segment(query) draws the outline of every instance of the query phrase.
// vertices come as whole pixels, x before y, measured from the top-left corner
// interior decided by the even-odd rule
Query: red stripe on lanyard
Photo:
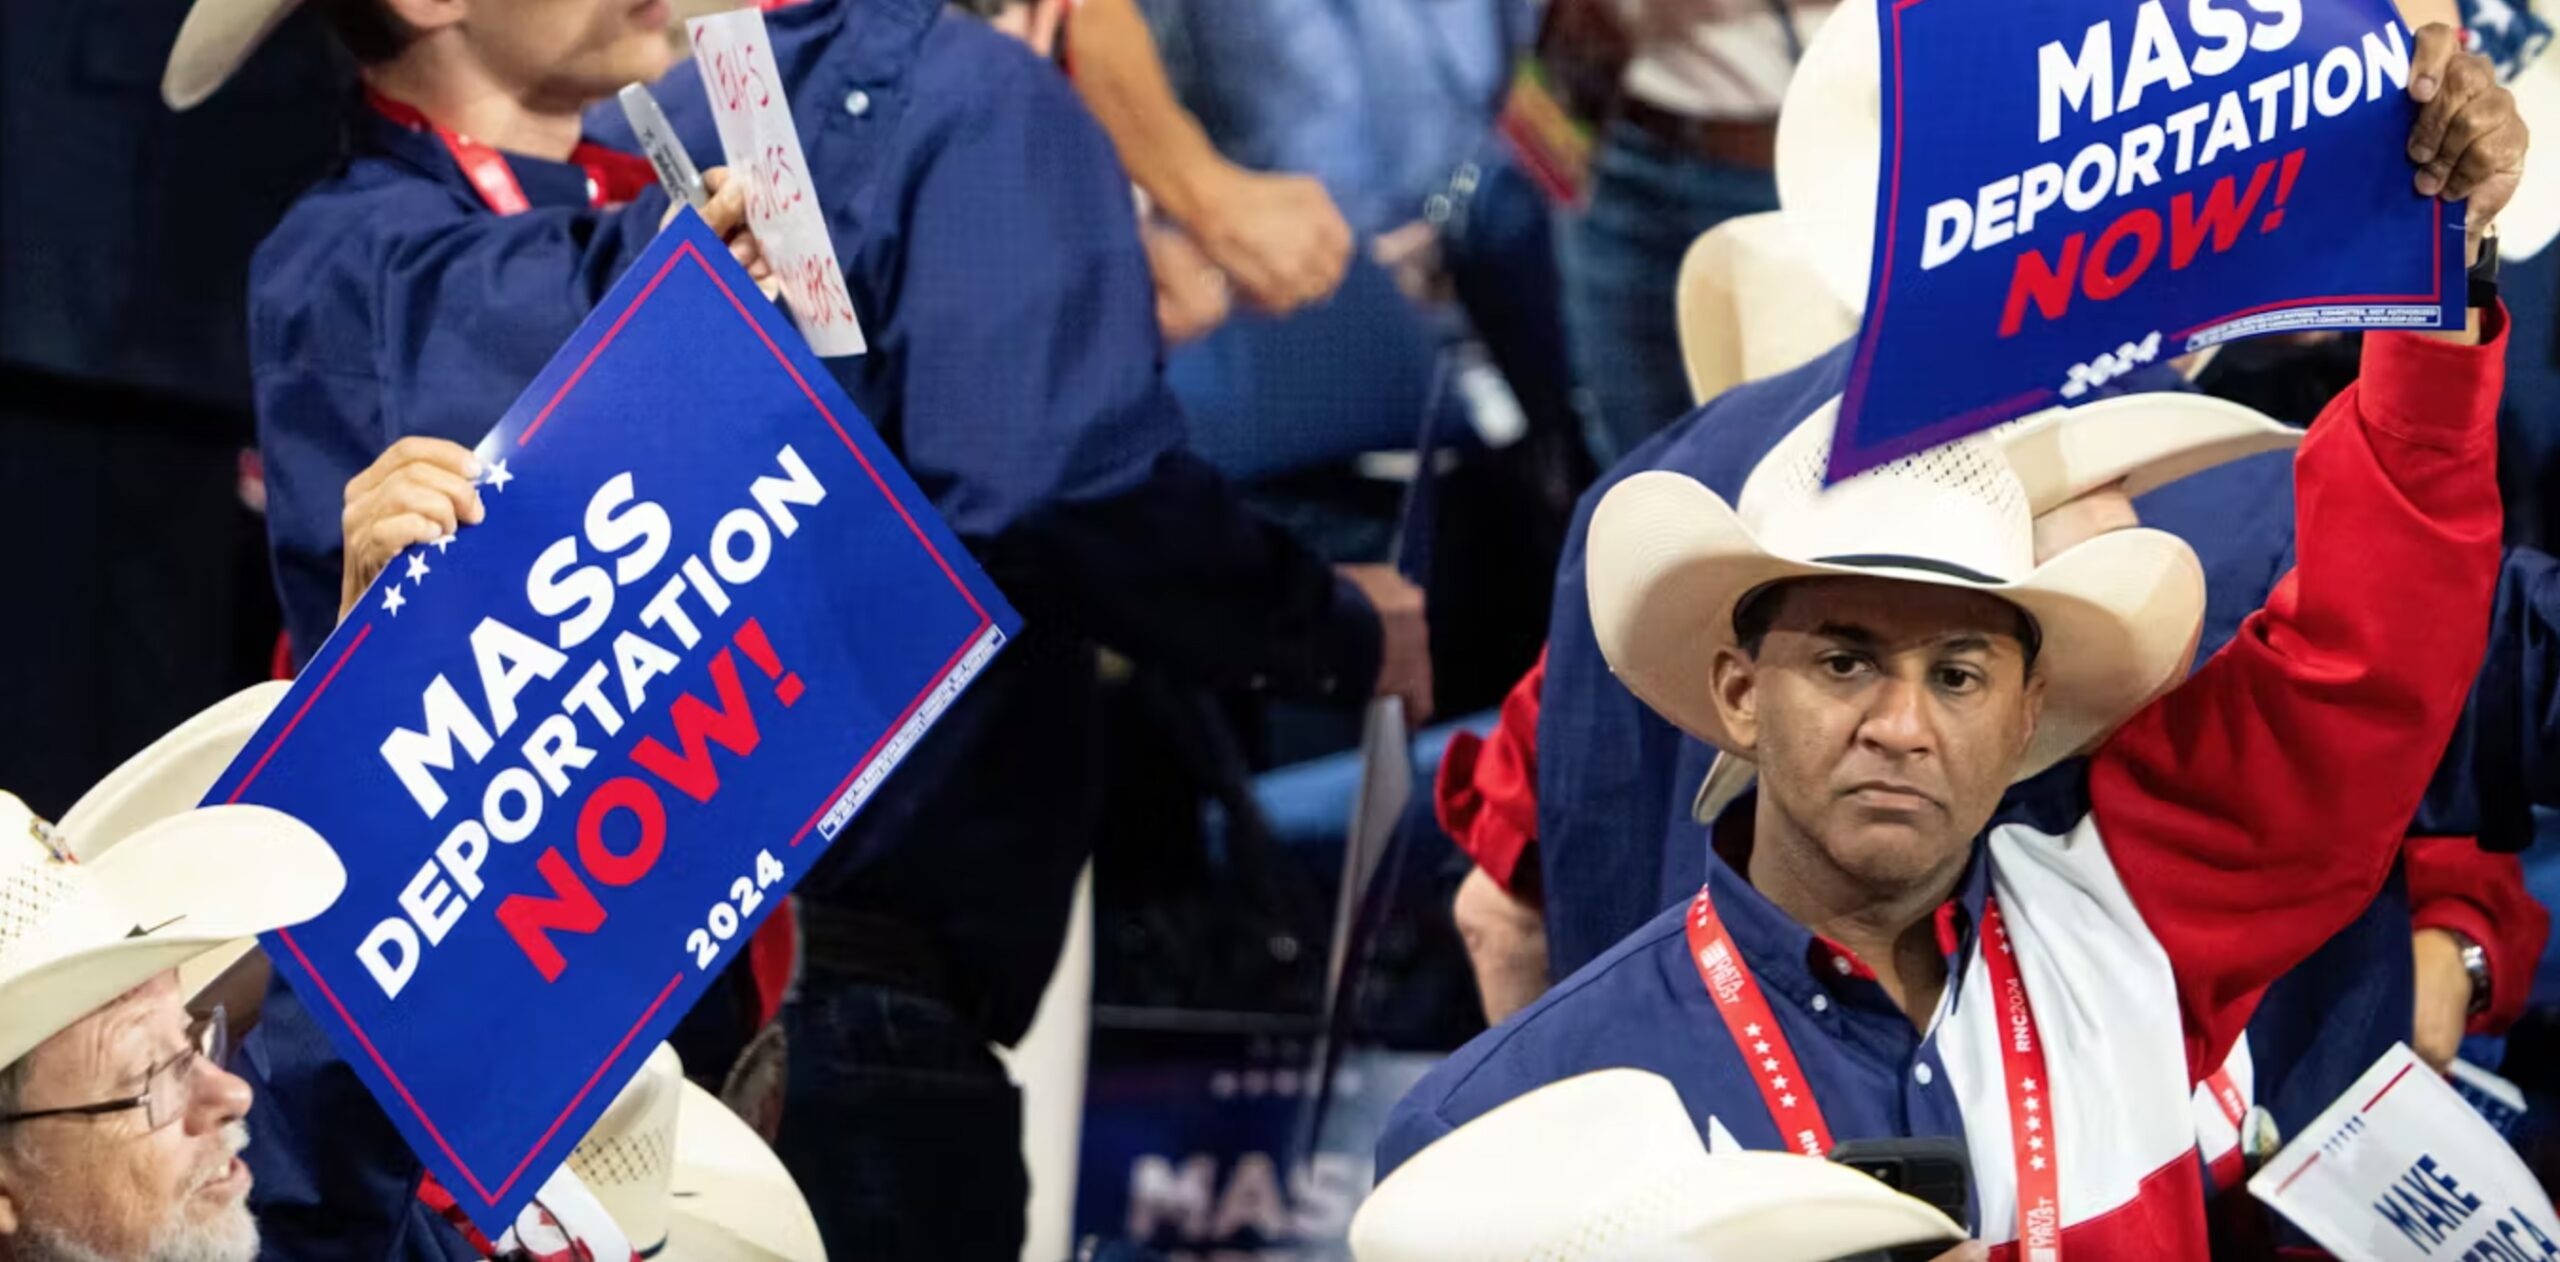
[[[1992,990],[2001,1004],[2001,1050],[2009,1103],[2019,1208],[2017,1226],[2021,1262],[2060,1262],[2059,1154],[2050,1114],[2045,1060],[2036,1022],[1994,899],[1985,901],[1983,955]],[[1797,1150],[1819,1158],[1829,1152],[1833,1142],[1812,1090],[1759,985],[1740,956],[1704,888],[1693,901],[1687,932],[1691,955],[1710,996],[1753,1075],[1773,1120]]]
[[[2017,1232],[2021,1262],[2059,1262],[2062,1257],[2059,1197],[2059,1148],[2052,1122],[2044,1051],[2035,1017],[1995,900],[1986,900],[1983,919],[1982,956],[1999,1009],[2000,1045],[2008,1095],[2018,1206]]]
[[[530,210],[530,203],[506,158],[495,149],[468,136],[436,124],[414,107],[368,88],[365,96],[371,108],[392,122],[414,131],[432,132],[441,141],[483,201],[494,212],[504,217]],[[590,206],[599,209],[626,203],[655,178],[647,160],[582,141],[570,160],[585,172]]]
[[[2224,1115],[2236,1129],[2242,1129],[2248,1112],[2246,1104],[2227,1066],[2218,1069],[2205,1080],[2206,1088]]]
[[[1744,1059],[1780,1132],[1799,1152],[1820,1158],[1833,1147],[1831,1134],[1797,1060],[1755,978],[1743,962],[1704,887],[1694,899],[1687,931],[1690,953],[1709,994]]]

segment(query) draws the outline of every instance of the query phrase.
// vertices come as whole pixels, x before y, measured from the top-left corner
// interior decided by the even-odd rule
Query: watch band
[[[2469,268],[2466,275],[2467,289],[2466,305],[2473,309],[2490,309],[2498,304],[2499,254],[2497,233],[2493,224],[2479,239],[2479,257]]]

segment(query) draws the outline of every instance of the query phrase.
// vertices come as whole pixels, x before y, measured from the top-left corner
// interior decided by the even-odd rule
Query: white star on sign
[[[495,461],[483,479],[483,484],[490,486],[502,493],[506,484],[515,476],[507,470],[506,460]]]
[[[1765,1071],[1774,1072],[1778,1069],[1779,1065],[1777,1061],[1773,1058],[1767,1058],[1762,1061],[1762,1066]]]
[[[407,580],[414,583],[423,579],[430,571],[423,552],[411,554],[408,559]]]
[[[1790,1094],[1785,1094],[1780,1096],[1780,1103],[1782,1107],[1789,1108],[1793,1108],[1797,1102],[1797,1098]]]
[[[2045,1168],[2045,1159],[2039,1155],[2031,1157],[2030,1161],[2030,1165],[2032,1169],[2040,1171]]]
[[[396,618],[400,608],[407,602],[398,584],[393,584],[387,589],[382,607]]]
[[[446,535],[431,541],[440,555],[446,551],[456,539],[456,535],[450,533]]]

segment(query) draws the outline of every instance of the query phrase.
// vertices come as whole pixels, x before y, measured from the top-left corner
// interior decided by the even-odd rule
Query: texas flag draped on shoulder
[[[2383,0],[1880,0],[1881,170],[1867,314],[1848,379],[1830,473],[1836,478],[2045,407],[2069,404],[2134,367],[2252,334],[2320,329],[2437,328],[2460,324],[2465,306],[2462,208],[2417,195],[2404,150],[2417,110],[2405,91],[2414,38]]]
[[[346,892],[330,912],[263,945],[460,1207],[493,1235],[505,1228],[675,1022],[1018,626],[1018,620],[784,317],[689,210],[646,252],[477,449],[486,521],[396,559],[320,651],[211,796],[284,809],[332,838],[348,871]]]

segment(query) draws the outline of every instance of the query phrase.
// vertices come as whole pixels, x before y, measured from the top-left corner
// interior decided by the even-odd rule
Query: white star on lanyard
[[[483,479],[483,483],[502,493],[506,484],[515,476],[509,471],[505,459],[496,460]]]
[[[1788,1079],[1783,1076],[1774,1077],[1772,1081],[1773,1086],[1781,1090],[1785,1090],[1789,1085]]]
[[[1764,1040],[1754,1042],[1754,1049],[1755,1053],[1765,1055],[1769,1050],[1769,1044]]]
[[[2033,1093],[2039,1090],[2038,1083],[2032,1078],[2022,1080],[2021,1086],[2024,1091]]]
[[[2040,1136],[2031,1136],[2028,1142],[2031,1150],[2041,1150],[2044,1146],[2044,1139]]]
[[[1797,1098],[1791,1094],[1784,1094],[1779,1097],[1779,1101],[1782,1107],[1791,1109],[1797,1105]]]
[[[430,571],[423,552],[417,552],[409,556],[407,563],[407,580],[413,583],[421,581]]]
[[[395,583],[389,587],[386,592],[383,604],[384,609],[396,617],[401,607],[406,603],[406,598],[402,594],[400,586]]]
[[[2025,1107],[2028,1112],[2033,1113],[2040,1111],[2040,1102],[2035,1098],[2031,1096],[2025,1100]]]
[[[2041,1129],[2041,1119],[2037,1117],[2028,1117],[2025,1122],[2026,1129],[2031,1132],[2037,1131]]]
[[[2031,1157],[2030,1162],[2031,1169],[2040,1171],[2044,1169],[2046,1164],[2045,1160],[2041,1155]]]
[[[1774,1073],[1779,1067],[1778,1061],[1773,1058],[1765,1058],[1762,1062],[1762,1068],[1766,1071]]]
[[[1761,1032],[1761,1027],[1756,1024],[1747,1024],[1744,1030],[1747,1037],[1757,1038]]]

